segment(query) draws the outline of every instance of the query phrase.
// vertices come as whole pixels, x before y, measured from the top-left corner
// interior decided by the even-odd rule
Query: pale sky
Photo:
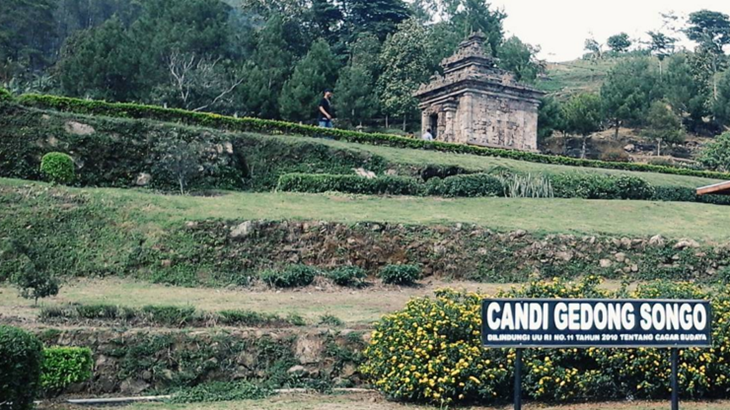
[[[504,9],[508,16],[504,23],[507,33],[516,35],[525,42],[542,47],[540,58],[553,62],[572,60],[584,55],[584,41],[592,33],[599,42],[604,44],[609,36],[625,31],[633,38],[639,37],[646,38],[646,31],[661,29],[663,23],[660,13],[673,11],[678,15],[686,15],[692,12],[704,9],[730,14],[730,0],[544,0],[491,0],[492,6]]]

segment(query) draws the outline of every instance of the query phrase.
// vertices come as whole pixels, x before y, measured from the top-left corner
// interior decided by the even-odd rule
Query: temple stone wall
[[[512,74],[498,68],[494,59],[484,53],[484,36],[480,33],[476,33],[460,44],[458,52],[443,61],[444,75],[435,75],[429,84],[424,84],[415,95],[419,99],[422,112],[422,132],[432,129],[435,139],[439,141],[530,151],[537,151],[537,124],[539,100],[544,93],[514,81]]]

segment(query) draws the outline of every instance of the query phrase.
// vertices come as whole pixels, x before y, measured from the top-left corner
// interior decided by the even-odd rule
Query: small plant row
[[[547,198],[618,199],[687,202],[698,202],[722,205],[730,205],[730,198],[716,195],[706,196],[698,196],[694,189],[682,187],[653,186],[643,179],[635,176],[626,175],[578,174],[561,174],[544,176],[516,175],[496,176],[482,173],[452,176],[444,179],[435,178],[423,183],[416,178],[389,176],[370,179],[352,175],[309,174],[296,173],[282,175],[277,186],[277,191],[307,193],[340,192],[353,194],[374,195],[400,195],[454,197],[514,197]]]
[[[473,146],[435,141],[431,142],[387,134],[369,133],[324,128],[280,121],[251,118],[238,118],[213,114],[129,103],[112,103],[94,100],[87,100],[48,95],[27,94],[16,97],[16,101],[25,106],[84,114],[126,118],[143,119],[172,122],[237,131],[243,131],[283,135],[297,135],[376,145],[384,145],[399,148],[421,149],[482,156],[506,158],[537,163],[605,169],[609,169],[726,179],[730,178],[730,174],[710,171],[696,170],[660,165],[600,161],[548,155],[520,151]]]
[[[89,348],[66,347],[44,347],[42,343],[36,336],[18,328],[0,325],[0,409],[23,410],[35,408],[33,402],[39,393],[50,396],[60,393],[64,389],[72,384],[86,381],[91,377],[93,365],[92,352]]]
[[[106,304],[73,304],[75,305],[43,307],[40,314],[40,319],[45,322],[72,321],[86,321],[90,320],[105,321],[137,326],[181,327],[207,327],[222,326],[245,327],[276,327],[305,326],[306,322],[299,315],[291,315],[284,317],[274,314],[262,313],[245,310],[226,310],[214,313],[199,311],[192,307],[162,306],[147,306],[140,308],[135,308]]]
[[[365,285],[366,272],[361,268],[354,266],[346,266],[327,271],[323,271],[307,265],[294,265],[282,270],[265,270],[260,275],[260,279],[270,286],[278,288],[287,288],[306,287],[313,283],[316,276],[324,276],[339,286],[352,287],[360,287]],[[418,266],[406,265],[387,265],[380,270],[378,277],[386,284],[409,286],[413,285],[421,277],[421,270]]]

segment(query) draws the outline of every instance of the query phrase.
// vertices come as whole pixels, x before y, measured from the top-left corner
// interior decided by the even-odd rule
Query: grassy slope
[[[61,194],[81,195],[89,199],[81,207],[101,213],[114,220],[119,226],[143,230],[154,236],[156,232],[162,233],[166,227],[192,220],[217,219],[321,220],[351,223],[365,221],[383,221],[409,224],[472,223],[500,230],[522,229],[539,233],[607,234],[621,236],[649,236],[659,234],[672,238],[690,238],[714,242],[724,242],[730,240],[730,233],[726,228],[730,222],[730,215],[725,207],[701,204],[633,201],[597,201],[550,199],[521,199],[491,198],[446,200],[442,199],[401,197],[391,198],[337,195],[318,195],[271,193],[230,193],[214,198],[160,195],[144,191],[112,189],[74,189],[62,188],[47,190],[43,184],[33,184],[32,193],[16,194],[20,202],[0,212],[1,218],[10,218],[25,212],[32,206],[45,208],[31,211],[52,215],[61,205],[54,199]],[[8,196],[28,182],[16,180],[0,179],[0,190],[6,190]]]
[[[595,62],[580,59],[566,62],[548,64],[547,73],[546,78],[538,80],[538,87],[546,92],[560,96],[564,96],[580,92],[598,92],[608,71],[620,60],[616,58],[607,58],[602,60]]]

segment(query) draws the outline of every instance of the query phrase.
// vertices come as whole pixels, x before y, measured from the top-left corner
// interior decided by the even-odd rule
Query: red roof
[[[730,195],[730,181],[724,182],[704,187],[698,188],[696,193],[699,195],[707,195],[711,194],[716,195]]]

